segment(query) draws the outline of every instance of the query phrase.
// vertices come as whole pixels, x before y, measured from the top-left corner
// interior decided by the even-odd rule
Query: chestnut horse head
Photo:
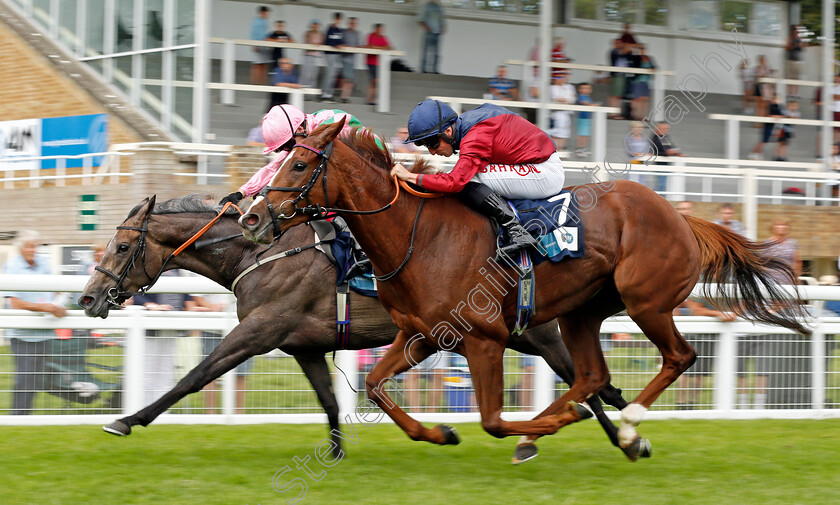
[[[624,309],[662,353],[663,363],[659,372],[623,412],[620,441],[624,448],[639,440],[635,429],[650,404],[695,361],[695,352],[677,330],[671,313],[690,293],[702,274],[718,283],[734,283],[736,289],[719,292],[718,304],[743,316],[807,333],[799,319],[798,305],[787,300],[772,274],[779,270],[792,279],[791,267],[767,256],[765,245],[753,243],[722,227],[678,214],[668,202],[639,183],[620,181],[569,189],[595,196],[590,207],[580,212],[580,227],[587,240],[584,257],[554,263],[547,261],[535,267],[535,315],[530,324],[541,324],[556,318],[575,365],[576,379],[572,387],[534,420],[509,422],[500,418],[503,397],[502,356],[516,314],[516,276],[511,268],[494,262],[495,240],[488,221],[451,197],[430,201],[424,207],[419,198],[398,196],[389,178],[390,156],[367,149],[368,142],[337,138],[343,123],[321,127],[293,149],[268,187],[239,221],[247,238],[267,242],[295,224],[333,212],[342,214],[382,280],[379,286],[380,300],[401,330],[391,348],[366,379],[368,394],[412,439],[444,444],[457,440],[447,426],[428,429],[406,415],[384,392],[384,382],[418,363],[437,349],[451,350],[467,357],[484,429],[495,436],[550,434],[581,417],[570,402],[581,402],[608,384],[609,376],[598,338],[602,320]]]

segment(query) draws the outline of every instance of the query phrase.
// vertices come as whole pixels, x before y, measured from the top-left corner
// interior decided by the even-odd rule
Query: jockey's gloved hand
[[[226,196],[219,201],[219,205],[223,205],[228,202],[230,202],[235,205],[239,203],[244,197],[241,192],[237,191]]]

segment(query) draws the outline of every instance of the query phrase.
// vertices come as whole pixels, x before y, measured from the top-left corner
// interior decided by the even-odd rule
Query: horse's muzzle
[[[254,242],[267,244],[271,242],[272,234],[270,223],[264,223],[260,215],[250,211],[239,218],[239,224],[243,231],[243,235],[248,239]]]

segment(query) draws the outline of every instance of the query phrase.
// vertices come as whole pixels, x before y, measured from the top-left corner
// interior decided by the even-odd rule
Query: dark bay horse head
[[[161,264],[147,264],[146,252],[148,231],[148,222],[157,197],[153,196],[144,200],[132,209],[124,222],[117,227],[117,231],[108,244],[105,254],[91,277],[78,301],[79,305],[84,309],[87,316],[107,318],[111,306],[119,306],[135,292],[153,280],[152,275],[157,272]]]

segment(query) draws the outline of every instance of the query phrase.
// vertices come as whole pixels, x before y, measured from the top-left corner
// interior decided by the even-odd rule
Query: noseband
[[[146,271],[146,238],[148,231],[148,214],[140,227],[126,226],[117,226],[117,230],[127,230],[140,232],[140,237],[127,266],[119,276],[99,265],[95,266],[95,270],[103,273],[115,281],[116,285],[108,290],[107,295],[107,301],[113,306],[121,306],[120,297],[124,300],[137,294],[143,294],[155,283],[162,273],[163,267],[154,278]],[[150,279],[149,283],[140,288],[138,292],[129,292],[124,290],[122,286],[125,279],[135,265],[138,258],[142,256],[142,265],[144,274]]]

